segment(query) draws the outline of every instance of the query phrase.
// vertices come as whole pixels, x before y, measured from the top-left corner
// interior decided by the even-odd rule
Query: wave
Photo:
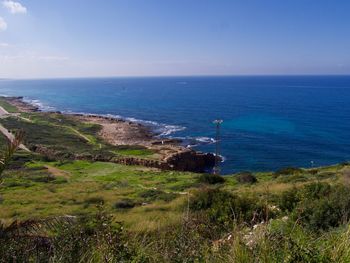
[[[187,127],[176,125],[172,125],[160,123],[153,121],[138,119],[130,117],[126,117],[126,118],[121,117],[121,119],[124,119],[133,122],[139,123],[152,128],[153,132],[155,132],[157,136],[162,137],[168,136],[174,133],[185,130],[186,128]]]
[[[226,161],[226,157],[222,155],[218,155],[221,159],[221,163],[225,162]],[[214,155],[216,155],[215,152]]]
[[[191,148],[202,145],[207,145],[216,143],[216,141],[214,138],[202,136],[195,137],[189,136],[185,136],[187,137],[171,137],[174,139],[178,139],[182,141],[183,143],[187,148]]]
[[[34,106],[38,108],[41,111],[47,112],[50,111],[56,111],[56,108],[48,105],[44,103],[39,100],[35,99],[33,99],[25,98],[24,96],[23,100],[24,102]]]

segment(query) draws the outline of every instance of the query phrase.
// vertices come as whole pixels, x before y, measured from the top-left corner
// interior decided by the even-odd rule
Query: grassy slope
[[[3,200],[1,218],[6,219],[21,219],[52,216],[53,215],[90,213],[96,211],[96,204],[103,201],[105,205],[117,219],[124,221],[136,228],[141,228],[149,224],[156,224],[159,220],[164,222],[167,217],[176,220],[182,213],[177,199],[183,198],[183,191],[194,184],[198,175],[176,172],[162,172],[158,170],[139,167],[125,166],[112,163],[77,161],[63,163],[35,161],[36,162],[27,161],[22,168],[17,169],[20,165],[14,164],[14,167],[6,172],[6,178],[4,186],[0,191]],[[114,203],[124,199],[133,200],[136,204],[135,208],[128,210],[122,210],[114,208]],[[169,201],[157,200],[157,197],[151,199],[141,194],[149,191],[151,189],[156,189],[162,191],[161,199],[167,198],[174,199]],[[46,167],[55,167],[54,171]]]
[[[155,153],[151,150],[142,147],[128,146],[118,147],[110,145],[101,140],[97,135],[101,127],[98,125],[87,123],[77,121],[70,116],[51,113],[22,113],[20,117],[11,117],[4,119],[0,119],[0,123],[10,130],[22,129],[26,132],[25,144],[29,146],[36,145],[43,145],[47,148],[60,152],[64,155],[68,153],[80,154],[87,154],[111,156],[132,156],[146,158],[152,158]]]
[[[18,112],[17,108],[14,106],[13,106],[7,102],[2,98],[0,98],[0,106],[4,108],[7,111],[11,113],[13,113]]]
[[[43,162],[35,156],[36,161],[32,161],[34,156],[26,157],[21,156],[14,163],[12,168],[6,172],[6,178],[4,186],[0,191],[3,200],[1,217],[8,220],[13,219],[24,219],[36,217],[43,217],[66,214],[82,214],[95,212],[97,204],[103,201],[106,207],[114,216],[118,220],[123,221],[134,230],[142,230],[155,228],[160,225],[169,224],[180,219],[184,212],[186,201],[191,188],[197,187],[198,174],[167,171],[109,163],[80,161],[56,162]],[[336,182],[344,179],[350,168],[346,165],[339,165],[330,167],[320,168],[316,170],[303,170],[296,175],[284,175],[274,178],[273,173],[257,173],[258,183],[251,185],[239,184],[234,176],[227,176],[224,188],[234,192],[252,192],[264,194],[273,194],[314,181]],[[126,199],[136,204],[135,208],[127,209],[118,209],[114,207],[115,203]],[[152,196],[148,196],[148,193],[155,189],[161,191]]]

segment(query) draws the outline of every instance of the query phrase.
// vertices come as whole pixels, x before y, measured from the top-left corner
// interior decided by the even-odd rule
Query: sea
[[[231,77],[224,77],[152,77],[96,78],[17,80],[5,79],[0,80],[0,95],[13,96],[23,96],[26,101],[39,106],[42,111],[60,111],[70,113],[91,113],[112,116],[138,122],[148,126],[161,137],[181,138],[185,146],[204,152],[215,152],[217,135],[216,127],[213,121],[219,119],[224,121],[220,126],[219,153],[222,157],[221,170],[224,175],[242,171],[273,171],[287,167],[307,167],[330,165],[350,160],[350,76],[239,76]]]

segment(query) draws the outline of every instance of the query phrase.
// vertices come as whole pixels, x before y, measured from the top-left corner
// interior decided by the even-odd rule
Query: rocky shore
[[[97,135],[108,143],[115,146],[125,146],[129,145],[136,146],[141,146],[156,152],[156,158],[152,159],[133,157],[124,157],[120,156],[111,158],[102,156],[91,156],[88,154],[84,156],[73,156],[77,159],[87,159],[103,161],[108,161],[130,165],[140,165],[148,167],[153,167],[161,169],[198,172],[203,172],[213,167],[215,160],[215,155],[208,153],[204,153],[182,146],[180,140],[167,138],[161,138],[152,132],[151,128],[136,122],[104,116],[92,114],[68,114],[78,121],[91,123],[100,125],[101,129]],[[6,101],[17,108],[21,112],[39,112],[39,108],[24,101],[22,97],[5,97]],[[33,149],[39,153],[52,156],[56,154],[47,150],[40,146]],[[60,112],[54,112],[57,114],[64,114]]]

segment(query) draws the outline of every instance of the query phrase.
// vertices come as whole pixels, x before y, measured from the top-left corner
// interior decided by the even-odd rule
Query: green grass
[[[8,101],[7,103],[5,99],[0,97],[0,106],[4,108],[4,109],[10,113],[14,113],[18,112],[18,109],[14,106],[8,103]]]
[[[121,156],[132,156],[140,158],[152,158],[155,152],[144,147],[136,146],[114,146],[110,145],[104,141],[97,135],[102,126],[94,124],[82,122],[72,116],[53,113],[21,113],[22,118],[14,117],[9,117],[5,119],[1,119],[0,122],[3,126],[12,131],[20,129],[25,131],[25,139],[24,144],[31,148],[40,145],[54,152],[56,157],[63,158],[73,158],[74,155],[84,156],[88,159],[92,159],[92,157],[97,155],[109,158]]]
[[[183,204],[191,190],[198,187],[199,174],[171,171],[161,171],[156,169],[133,166],[127,166],[108,162],[66,161],[46,162],[40,160],[40,156],[35,156],[20,154],[5,174],[5,182],[0,191],[2,198],[2,210],[1,217],[6,220],[36,218],[45,217],[54,215],[71,214],[76,215],[93,213],[96,209],[96,205],[93,200],[103,200],[104,204],[108,210],[115,218],[124,222],[133,229],[142,230],[180,220],[183,212]],[[317,173],[303,170],[301,174],[306,180],[294,180],[294,175],[284,175],[275,179],[272,173],[255,173],[258,183],[251,185],[243,185],[236,182],[235,175],[226,177],[222,188],[234,193],[246,193],[277,194],[295,187],[300,188],[306,183],[318,181],[331,182],[341,182],[344,178],[344,171],[350,168],[346,164],[332,167],[318,168]],[[136,204],[134,208],[121,210],[115,208],[115,204],[123,200],[130,200]],[[321,176],[325,172],[329,173],[327,177]],[[47,167],[56,169],[53,173]]]
[[[93,213],[97,209],[93,201],[102,199],[107,209],[116,219],[124,221],[129,225],[138,229],[145,227],[155,218],[167,225],[167,220],[163,221],[162,213],[166,210],[166,215],[173,217],[169,222],[179,219],[182,213],[180,200],[185,195],[181,192],[195,185],[198,175],[190,173],[176,172],[167,172],[141,167],[126,166],[112,163],[80,161],[54,162],[32,161],[24,160],[22,169],[17,165],[6,172],[5,183],[0,190],[2,198],[2,209],[1,218],[6,220],[36,218],[68,214],[76,215]],[[128,198],[138,204],[135,208],[122,211],[114,208],[115,203]],[[159,198],[155,197],[150,198],[146,193],[156,188],[161,194]],[[53,167],[62,172],[58,175],[50,173],[46,167]],[[147,203],[143,207],[141,203]],[[141,217],[144,220],[138,221]]]
[[[151,156],[156,153],[155,152],[154,150],[148,149],[144,147],[136,146],[119,146],[117,150],[113,151],[118,155],[127,156],[131,156],[144,157]]]

